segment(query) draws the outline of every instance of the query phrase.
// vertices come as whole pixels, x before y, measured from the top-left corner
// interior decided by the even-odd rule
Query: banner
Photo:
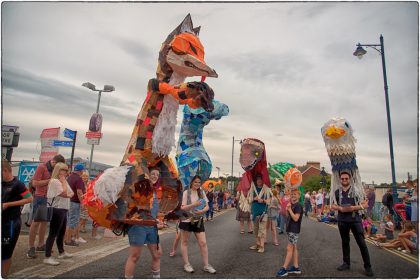
[[[41,148],[40,161],[44,163],[51,159],[56,155],[59,153],[59,147],[57,146],[53,146],[53,141],[59,139],[60,131],[60,127],[56,128],[48,128],[43,130],[40,136],[41,140]]]
[[[100,141],[100,138],[102,138],[101,127],[102,129],[102,115],[99,113],[94,113],[91,117],[89,124],[89,130],[86,134],[87,142],[87,144],[92,145],[99,145]]]
[[[19,167],[18,178],[18,179],[24,183],[28,186],[29,181],[30,181],[35,173],[36,169],[39,164],[40,163],[32,162],[21,162]]]

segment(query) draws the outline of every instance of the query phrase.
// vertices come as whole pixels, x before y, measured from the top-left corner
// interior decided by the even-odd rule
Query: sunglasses
[[[341,180],[349,180],[349,178],[341,178]]]

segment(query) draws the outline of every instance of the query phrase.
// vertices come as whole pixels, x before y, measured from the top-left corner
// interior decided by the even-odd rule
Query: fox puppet
[[[204,81],[205,77],[212,77],[217,78],[217,73],[204,62],[204,48],[199,39],[200,27],[194,28],[189,13],[177,28],[171,32],[163,43],[159,53],[156,77],[150,80],[147,86],[147,95],[136,120],[135,125],[120,166],[108,169],[99,177],[92,181],[88,186],[86,196],[84,201],[90,215],[98,224],[115,230],[128,224],[147,225],[156,225],[156,219],[152,217],[150,212],[153,198],[157,196],[159,203],[159,217],[173,212],[179,205],[182,188],[175,165],[168,156],[171,150],[175,145],[175,129],[179,104],[186,104],[193,109],[201,108],[208,112],[213,111],[214,107],[213,102],[214,92]],[[149,171],[151,167],[156,167],[160,170],[159,187],[154,189],[149,179]],[[185,79],[194,76],[202,77],[200,82],[192,82],[184,83]]]

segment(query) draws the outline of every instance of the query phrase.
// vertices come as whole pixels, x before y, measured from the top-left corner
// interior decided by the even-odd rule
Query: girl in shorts
[[[203,270],[212,274],[217,271],[208,263],[208,249],[206,239],[204,224],[204,215],[209,208],[208,204],[208,200],[204,192],[201,187],[201,177],[197,175],[193,177],[193,178],[188,189],[184,191],[182,201],[181,210],[187,211],[192,213],[192,218],[180,221],[179,228],[181,232],[181,251],[184,264],[184,271],[191,273],[195,271],[189,262],[188,255],[188,243],[191,232],[193,232],[198,242],[204,267]]]
[[[131,225],[128,231],[129,245],[130,243],[129,254],[125,266],[125,278],[134,278],[135,267],[140,257],[141,252],[145,244],[149,250],[152,257],[152,278],[160,278],[160,260],[162,253],[161,248],[159,245],[159,238],[157,226]],[[157,183],[161,172],[155,168],[151,168],[149,172],[150,176],[150,180],[154,187]],[[154,190],[153,203],[151,211],[152,215],[155,219],[158,211],[158,206],[156,193]]]

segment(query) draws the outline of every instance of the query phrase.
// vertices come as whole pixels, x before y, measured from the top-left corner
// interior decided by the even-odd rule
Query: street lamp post
[[[218,167],[215,168],[218,170],[218,178],[220,178],[220,168]]]
[[[93,91],[98,92],[98,100],[97,104],[96,113],[99,113],[99,110],[101,95],[102,92],[110,92],[115,91],[115,90],[114,86],[110,85],[105,85],[103,89],[96,89],[96,86],[93,84],[89,82],[86,82],[81,85]],[[89,165],[88,169],[89,175],[90,175],[92,163],[94,147],[93,143],[91,146],[91,152],[89,160]]]
[[[235,140],[235,139],[233,135],[232,146],[232,159],[231,172],[231,176],[233,179],[233,168],[234,152],[234,146],[235,142],[241,142],[241,140]]]
[[[389,144],[391,163],[392,181],[392,185],[394,202],[398,201],[397,200],[397,195],[395,171],[392,134],[391,121],[389,101],[388,94],[388,89],[386,69],[385,59],[384,44],[384,40],[382,35],[380,35],[380,44],[362,44],[358,43],[356,51],[352,54],[360,59],[368,52],[362,47],[369,47],[377,51],[381,54],[384,85],[385,97],[386,104],[387,120],[388,128]],[[376,48],[380,46],[380,49]]]
[[[241,140],[235,140],[234,136],[233,135],[232,142],[232,159],[231,172],[232,188],[233,188],[233,168],[234,152],[234,146],[235,142],[241,142]]]
[[[320,183],[325,190],[326,187],[327,180],[326,182],[326,180],[327,174],[324,167],[322,167],[322,170],[320,172],[321,178]]]

